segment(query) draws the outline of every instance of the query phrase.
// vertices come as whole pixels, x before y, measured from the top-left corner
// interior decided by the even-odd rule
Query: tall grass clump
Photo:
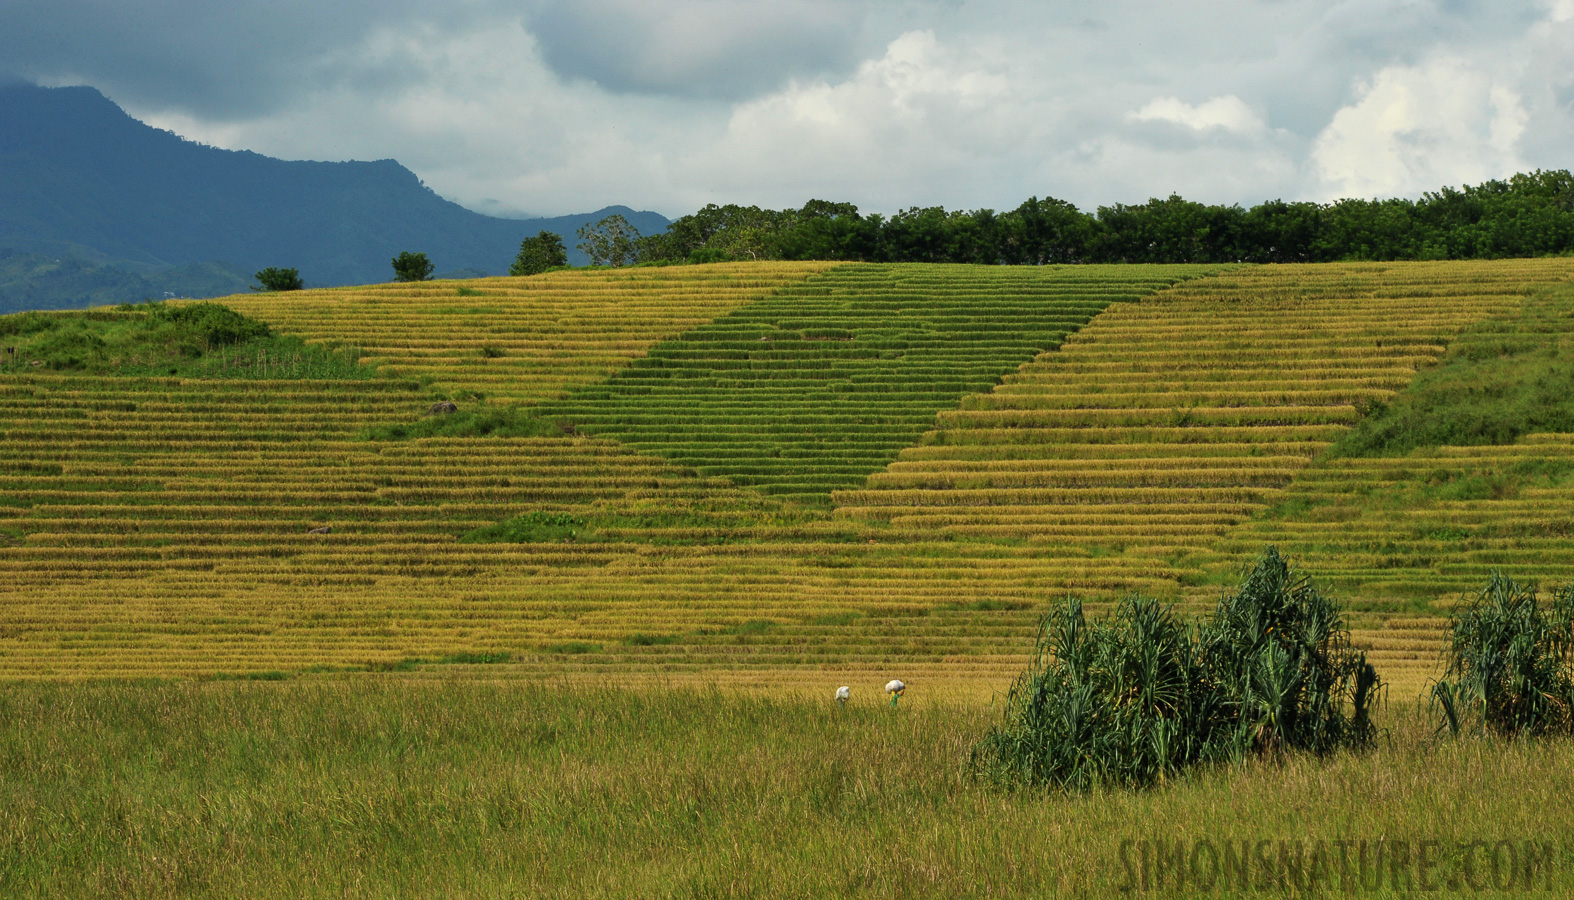
[[[1210,620],[1184,623],[1159,600],[1128,597],[1107,620],[1088,620],[1078,600],[1069,599],[1045,618],[1030,667],[1015,681],[1007,696],[1003,721],[992,727],[971,754],[975,773],[1002,783],[1084,790],[1099,785],[1146,786],[1198,765],[1241,760],[1249,756],[1304,750],[1316,754],[1369,747],[1376,732],[1370,716],[1381,683],[1363,653],[1352,649],[1338,606],[1270,547],[1234,592],[1223,597]]]
[[[1570,677],[1574,653],[1574,584],[1555,589],[1545,610],[1538,601],[1535,584],[1520,584],[1494,570],[1484,588],[1451,615],[1445,638],[1446,673],[1431,691],[1432,708],[1441,720],[1437,728],[1457,734],[1462,730],[1484,731],[1505,736],[1533,736],[1574,731],[1574,677]]]

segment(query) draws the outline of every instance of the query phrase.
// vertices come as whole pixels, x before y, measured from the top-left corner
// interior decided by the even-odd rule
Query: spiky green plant
[[[1535,583],[1521,584],[1493,570],[1484,589],[1452,614],[1447,630],[1445,654],[1446,671],[1431,693],[1432,708],[1439,718],[1439,731],[1485,731],[1502,735],[1523,736],[1574,732],[1574,584],[1554,589],[1545,611],[1538,601]]]
[[[1370,715],[1381,684],[1362,653],[1352,650],[1337,606],[1270,547],[1234,593],[1222,598],[1211,620],[1191,625],[1176,619],[1171,608],[1151,598],[1128,597],[1107,620],[1088,621],[1078,600],[1071,598],[1045,617],[1030,668],[1015,681],[1007,697],[1003,720],[989,731],[973,752],[974,771],[995,781],[1082,790],[1097,784],[1148,785],[1198,764],[1238,760],[1249,755],[1299,750],[1321,753],[1369,746],[1376,732]]]
[[[1252,752],[1298,749],[1321,753],[1344,747],[1366,746],[1376,732],[1369,716],[1380,683],[1363,653],[1352,650],[1338,605],[1316,587],[1309,575],[1296,570],[1271,546],[1247,575],[1236,592],[1223,597],[1205,629],[1201,651],[1207,678],[1219,707],[1216,727],[1224,733],[1209,744],[1217,757],[1235,759]]]
[[[1030,783],[1052,782],[1082,789],[1101,782],[1150,782],[1180,768],[1190,754],[1181,724],[1195,720],[1195,711],[1189,708],[1198,674],[1192,637],[1169,608],[1153,600],[1134,597],[1124,601],[1118,614],[1105,621],[1088,621],[1078,600],[1070,598],[1043,621],[1032,668],[1012,685],[1007,707],[1017,713],[991,731],[973,758],[996,775]]]

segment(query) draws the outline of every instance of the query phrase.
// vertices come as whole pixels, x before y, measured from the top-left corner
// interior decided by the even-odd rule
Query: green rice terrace
[[[1354,640],[1396,692],[1412,697],[1436,668],[1446,611],[1493,568],[1549,584],[1574,580],[1574,422],[1564,404],[1574,381],[1574,259],[1263,266],[971,266],[771,263],[558,271],[531,277],[395,284],[225,298],[233,322],[203,305],[137,306],[0,318],[7,352],[0,367],[0,679],[283,677],[314,671],[404,670],[415,676],[626,678],[830,688],[852,676],[890,673],[969,697],[1001,690],[1023,667],[1044,612],[1070,593],[1097,611],[1134,591],[1204,610],[1266,545],[1275,545],[1345,606]]]

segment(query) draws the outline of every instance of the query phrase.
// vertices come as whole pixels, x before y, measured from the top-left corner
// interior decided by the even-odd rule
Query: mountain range
[[[284,161],[252,152],[225,150],[194,142],[139,122],[91,87],[47,88],[24,84],[0,87],[0,313],[30,308],[60,308],[163,296],[213,296],[246,289],[251,273],[268,266],[296,267],[309,287],[389,281],[391,258],[402,251],[425,252],[441,275],[505,274],[522,240],[545,229],[563,236],[573,262],[585,262],[574,246],[577,228],[617,212],[644,235],[665,230],[667,218],[618,206],[577,215],[536,219],[504,219],[476,213],[436,194],[394,159],[365,162]]]

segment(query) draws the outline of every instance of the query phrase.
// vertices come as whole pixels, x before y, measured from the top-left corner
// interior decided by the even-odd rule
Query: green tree
[[[799,214],[794,210],[772,211],[753,206],[745,207],[730,204],[725,206],[710,204],[695,213],[670,222],[666,233],[642,238],[636,244],[640,261],[663,260],[710,262],[729,260],[781,259],[783,239],[795,225]]]
[[[827,260],[866,259],[872,255],[880,225],[859,215],[857,207],[853,204],[812,199],[793,215],[791,226],[783,228],[777,241],[782,259],[822,259]]]
[[[1426,231],[1415,218],[1416,202],[1403,198],[1366,200],[1343,199],[1323,207],[1319,235],[1313,247],[1316,259],[1329,261],[1370,261],[1420,258]]]
[[[998,240],[997,253],[1001,261],[1010,264],[1042,265],[1083,262],[1087,256],[1087,246],[1097,222],[1068,202],[1048,197],[1040,199],[1034,195],[1013,211],[1001,214],[998,221]]]
[[[510,268],[510,275],[519,276],[538,274],[555,267],[560,267],[568,265],[566,250],[561,237],[557,234],[543,230],[537,236],[523,240],[519,252]]]
[[[254,274],[254,278],[259,282],[260,286],[252,286],[253,291],[287,291],[300,290],[304,288],[304,284],[296,268],[288,268],[268,267]]]
[[[429,279],[434,268],[433,264],[424,253],[412,253],[405,250],[391,260],[396,282],[417,282]]]
[[[1097,209],[1098,230],[1088,244],[1093,261],[1123,263],[1188,263],[1233,262],[1238,258],[1236,237],[1246,213],[1240,207],[1208,206],[1173,195],[1163,200],[1154,198],[1142,205],[1117,204]]]
[[[619,214],[613,214],[591,225],[581,226],[575,234],[582,240],[577,246],[589,259],[593,266],[624,266],[635,262],[638,257],[636,243],[641,237],[640,233]]]
[[[1246,211],[1241,219],[1237,257],[1242,261],[1258,263],[1291,263],[1312,261],[1323,223],[1321,207],[1316,203],[1273,200],[1258,205]]]

